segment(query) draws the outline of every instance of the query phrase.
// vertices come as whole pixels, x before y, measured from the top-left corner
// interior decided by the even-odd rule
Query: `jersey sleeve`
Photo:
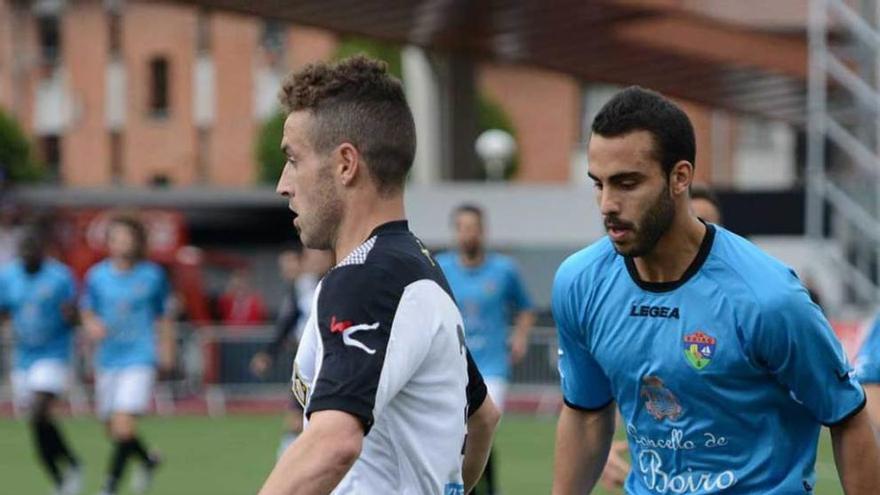
[[[466,353],[468,377],[467,393],[468,413],[468,417],[474,414],[483,404],[488,394],[488,389],[480,372],[468,349]]]
[[[533,303],[523,282],[520,274],[515,264],[511,263],[507,274],[508,284],[508,298],[513,307],[516,311],[533,310]]]
[[[157,318],[161,318],[167,316],[170,308],[169,301],[171,294],[171,289],[169,280],[164,271],[161,267],[156,266],[156,275],[155,288],[150,299],[150,303]]]
[[[573,289],[573,280],[564,265],[557,274],[554,283],[551,303],[553,315],[557,328],[559,355],[558,367],[565,404],[570,407],[583,410],[598,410],[608,405],[613,399],[609,380],[587,347],[585,330],[577,318],[580,296]]]
[[[763,366],[784,386],[793,394],[793,398],[805,406],[818,421],[830,426],[844,421],[862,409],[865,403],[865,395],[830,325],[817,305],[816,306],[792,273],[791,287],[763,301],[752,351],[757,358],[758,364]]]
[[[857,356],[855,365],[857,378],[862,383],[876,385],[880,384],[880,315],[874,321],[867,335],[860,348]]]
[[[317,319],[322,347],[322,359],[306,409],[307,417],[317,411],[328,410],[344,411],[358,418],[367,434],[375,421],[374,412],[378,398],[380,411],[390,390],[384,390],[379,395],[379,385],[400,294],[394,293],[394,288],[381,282],[387,278],[384,273],[367,265],[351,265],[337,268],[325,277],[317,303]],[[397,375],[395,382],[400,381],[412,365],[426,353],[427,339],[415,340],[416,346],[407,357],[398,353],[399,360],[387,370]]]
[[[96,273],[93,268],[87,272],[84,282],[81,296],[79,302],[80,310],[90,311],[96,314],[100,314],[100,303],[96,280]]]

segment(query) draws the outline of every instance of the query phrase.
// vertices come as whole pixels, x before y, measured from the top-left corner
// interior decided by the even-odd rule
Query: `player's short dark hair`
[[[315,120],[311,138],[313,147],[321,153],[327,153],[344,142],[352,143],[364,157],[369,171],[381,194],[401,189],[414,160],[416,143],[415,124],[400,81],[387,73],[387,63],[359,55],[333,63],[315,63],[289,75],[284,82],[279,97],[288,113],[305,110],[310,111]]]
[[[718,195],[708,186],[701,184],[692,184],[690,191],[690,199],[701,199],[707,201],[717,208],[721,212],[721,204]]]
[[[457,219],[462,213],[466,213],[473,214],[477,217],[481,225],[483,224],[484,215],[483,210],[480,206],[472,203],[466,203],[458,205],[453,211],[451,218],[453,225]]]
[[[676,163],[683,160],[695,165],[695,139],[693,126],[686,113],[674,103],[657,92],[635,86],[631,86],[618,93],[604,105],[593,121],[591,128],[593,133],[605,137],[619,137],[635,131],[648,131],[654,140],[654,159],[660,163],[668,176]]]
[[[108,229],[117,225],[127,227],[132,234],[135,242],[135,251],[134,256],[138,259],[143,259],[147,257],[148,235],[145,225],[139,219],[132,215],[126,214],[118,214],[111,218],[108,225]]]

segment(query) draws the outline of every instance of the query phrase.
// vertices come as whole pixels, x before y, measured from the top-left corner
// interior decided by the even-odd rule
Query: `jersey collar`
[[[408,220],[395,220],[379,225],[371,232],[367,238],[368,239],[378,235],[393,233],[405,233],[409,232],[408,224]]]
[[[716,230],[713,224],[703,222],[706,227],[706,231],[697,254],[680,279],[675,281],[661,282],[653,282],[643,281],[640,277],[632,257],[624,256],[624,261],[628,272],[634,283],[644,290],[651,292],[668,292],[677,289],[683,285],[697,273],[707,259],[714,241]]]

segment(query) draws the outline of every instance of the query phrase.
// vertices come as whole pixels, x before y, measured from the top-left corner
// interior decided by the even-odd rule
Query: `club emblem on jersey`
[[[647,410],[656,420],[660,421],[666,418],[673,420],[678,419],[682,413],[682,408],[676,397],[669,389],[665,387],[664,382],[657,376],[649,375],[642,378],[642,384],[640,392],[640,396],[645,400],[645,406]]]
[[[715,352],[716,342],[715,338],[701,331],[696,331],[683,337],[683,344],[684,354],[689,364],[697,370],[701,370],[710,364]]]
[[[376,350],[368,347],[361,342],[352,338],[352,334],[362,331],[368,331],[375,330],[379,327],[379,323],[354,325],[350,320],[337,321],[335,316],[332,316],[330,326],[331,333],[342,333],[343,343],[348,346],[358,348],[371,355],[376,353]]]

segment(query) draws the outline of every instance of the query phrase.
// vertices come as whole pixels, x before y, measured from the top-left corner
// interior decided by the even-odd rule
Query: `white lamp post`
[[[505,170],[517,151],[517,145],[515,140],[511,134],[501,129],[490,129],[480,134],[475,143],[475,150],[484,163],[487,176],[491,181],[499,181],[504,179]]]

